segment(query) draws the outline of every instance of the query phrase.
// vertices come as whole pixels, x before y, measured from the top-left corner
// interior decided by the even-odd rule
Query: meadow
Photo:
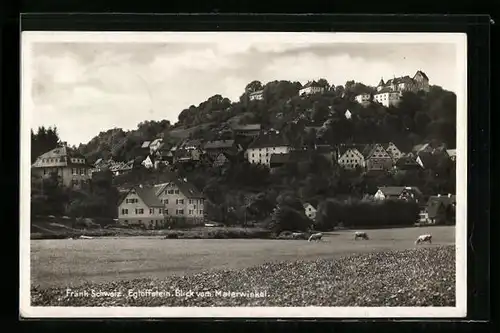
[[[160,237],[106,237],[90,239],[31,240],[31,286],[37,288],[64,287],[76,287],[86,283],[108,283],[136,279],[162,279],[173,276],[180,276],[224,270],[240,270],[266,264],[299,260],[304,261],[327,260],[350,256],[356,254],[366,254],[396,250],[415,249],[414,241],[421,234],[430,232],[433,236],[433,245],[419,245],[419,247],[440,247],[455,244],[455,227],[451,226],[423,227],[368,230],[370,240],[354,240],[352,231],[346,230],[326,233],[322,241],[317,243],[303,240],[224,239],[164,239]]]

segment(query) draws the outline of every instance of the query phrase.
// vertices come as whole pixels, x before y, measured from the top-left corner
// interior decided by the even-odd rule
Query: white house
[[[256,91],[249,94],[249,99],[250,101],[257,100],[262,100],[263,98],[263,90],[258,90],[260,91]]]
[[[204,197],[201,192],[185,179],[173,179],[172,181],[154,186],[155,190],[155,194],[164,206],[164,212],[165,218],[183,218],[192,223],[202,223],[204,216]]]
[[[364,156],[358,147],[354,145],[341,145],[339,149],[337,156],[339,156],[338,160],[338,164],[342,167],[346,169],[354,169],[358,167],[365,167],[365,160]]]
[[[148,168],[152,168],[154,167],[154,163],[152,158],[151,158],[149,154],[141,163],[144,167],[150,169]]]
[[[384,91],[374,95],[374,100],[379,103],[385,106],[386,107],[393,106],[397,106],[401,100],[401,96],[400,92]]]
[[[374,199],[379,200],[393,199],[406,200],[415,200],[417,203],[422,197],[422,193],[417,187],[409,186],[382,186],[384,187],[379,187],[377,191],[374,195]]]
[[[324,92],[325,88],[324,86],[318,84],[318,83],[314,81],[310,82],[312,81],[308,82],[299,90],[299,95],[309,95],[313,94],[320,93]]]
[[[160,227],[164,222],[164,206],[156,196],[152,187],[143,187],[139,186],[129,190],[121,201],[118,206],[118,220],[120,224],[143,226],[147,228],[151,228]]]
[[[355,100],[360,104],[364,104],[370,102],[371,96],[371,95],[367,93],[365,94],[360,94],[355,97]]]
[[[352,115],[352,113],[348,110],[346,110],[345,114],[345,118],[347,119],[351,119]]]
[[[302,206],[304,206],[305,214],[308,218],[314,221],[316,218],[316,216],[317,208],[313,206],[313,205],[309,203],[306,203]]]
[[[154,140],[149,144],[150,154],[155,154],[163,145],[163,140],[160,138]]]
[[[291,147],[281,135],[275,134],[268,134],[257,137],[248,147],[246,151],[246,155],[249,162],[253,164],[261,164],[270,167],[270,160],[272,154],[286,154],[291,151]]]

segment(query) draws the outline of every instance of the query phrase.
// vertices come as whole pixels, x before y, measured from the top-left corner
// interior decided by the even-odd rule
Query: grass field
[[[367,241],[354,241],[352,231],[340,231],[326,234],[322,242],[316,243],[303,240],[211,239],[169,239],[140,237],[124,238],[103,238],[87,240],[31,240],[31,284],[40,288],[77,286],[86,282],[101,283],[139,278],[162,278],[173,275],[183,275],[199,273],[205,271],[224,269],[241,269],[271,262],[290,260],[310,260],[335,258],[351,254],[390,250],[401,250],[415,248],[414,241],[418,235],[425,233],[433,233],[433,244],[422,247],[433,247],[441,245],[453,245],[455,241],[455,227],[440,227],[403,228],[393,229],[373,230],[367,231],[371,239]]]

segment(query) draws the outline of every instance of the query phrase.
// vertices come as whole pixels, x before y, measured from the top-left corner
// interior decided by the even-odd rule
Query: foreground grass
[[[433,227],[429,228],[385,229],[369,231],[370,241],[354,241],[352,231],[341,231],[325,234],[321,242],[316,243],[303,240],[228,239],[166,239],[159,237],[96,238],[88,240],[31,240],[30,245],[30,276],[32,285],[43,287],[71,286],[78,287],[84,282],[99,283],[140,278],[166,278],[173,275],[186,275],[195,274],[211,270],[240,269],[261,265],[265,263],[293,260],[333,259],[353,254],[392,250],[402,250],[415,248],[414,241],[421,233],[433,233],[433,247],[443,245],[451,245],[455,243],[455,227]]]
[[[455,306],[455,250],[453,246],[441,246],[398,251],[387,251],[354,255],[332,260],[320,259],[312,261],[286,261],[270,263],[239,270],[223,270],[183,276],[173,276],[163,279],[141,279],[125,280],[99,284],[87,283],[75,289],[59,288],[31,288],[32,306],[139,306],[143,307],[160,306]],[[86,291],[87,295],[72,296],[68,291],[81,293]],[[116,294],[103,295],[104,292]],[[231,292],[248,294],[231,294]],[[163,292],[163,295],[154,293]]]

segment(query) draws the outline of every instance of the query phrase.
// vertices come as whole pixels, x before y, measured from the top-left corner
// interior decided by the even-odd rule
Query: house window
[[[176,209],[176,214],[179,215],[183,215],[184,214],[184,210],[182,209],[178,209],[177,211]]]
[[[192,208],[196,209],[197,207],[197,205],[193,205],[195,206]]]
[[[184,199],[178,199],[178,204],[184,204]]]
[[[77,169],[76,168],[72,168],[72,174],[75,175],[77,174]]]
[[[164,199],[163,202],[164,204],[168,204],[169,202],[169,200],[168,199]]]
[[[203,210],[200,210],[199,213],[200,215],[203,214]]]
[[[179,194],[179,190],[177,188],[175,191],[175,194]]]
[[[193,200],[191,199],[189,199],[189,204],[192,204],[193,202]]]
[[[128,213],[128,209],[122,209],[121,211],[122,215],[127,215]]]
[[[144,209],[141,208],[139,209],[134,210],[136,211],[136,214],[144,214]]]
[[[150,208],[149,210],[149,214],[154,214],[154,208]]]
[[[192,215],[193,214],[193,210],[189,210],[189,215]]]
[[[46,175],[47,174],[47,170],[45,169],[43,169],[43,175]]]

